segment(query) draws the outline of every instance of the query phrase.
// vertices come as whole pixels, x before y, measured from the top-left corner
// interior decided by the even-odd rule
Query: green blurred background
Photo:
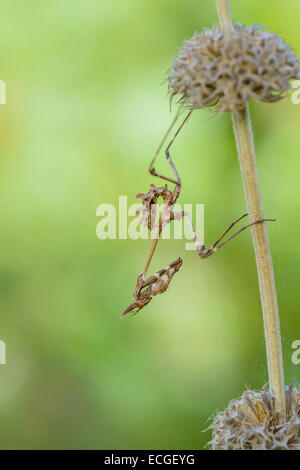
[[[134,320],[119,321],[120,315],[132,300],[132,291],[150,243],[146,240],[99,240],[96,236],[96,207],[102,202],[117,204],[119,195],[127,195],[129,204],[136,202],[135,193],[146,192],[153,179],[146,172],[150,160],[171,119],[166,84],[160,85],[180,42],[197,31],[216,22],[216,12],[213,0],[118,0],[114,3],[95,0],[72,0],[14,1],[1,3],[0,36],[0,77],[7,85],[7,105],[0,105],[1,307],[1,339],[7,343],[7,365],[0,366],[0,448],[29,448],[202,449],[211,435],[203,432],[210,417],[249,387],[259,388],[267,382],[263,332],[255,264],[250,233],[245,233],[209,260],[203,261],[193,252],[184,250],[185,241],[161,241],[150,269],[152,273],[181,255],[185,263],[166,294],[155,298]],[[263,199],[267,217],[277,217],[277,223],[269,226],[280,308],[286,381],[299,380],[300,366],[291,364],[292,342],[300,338],[299,241],[299,108],[288,99],[275,105],[251,104]],[[183,182],[181,203],[205,203],[205,240],[209,244],[237,217],[246,211],[229,114],[214,118],[209,111],[197,111],[176,142],[172,153]],[[300,53],[299,1],[231,0],[233,20],[247,24],[261,23],[280,33]],[[167,169],[161,157],[160,170]]]

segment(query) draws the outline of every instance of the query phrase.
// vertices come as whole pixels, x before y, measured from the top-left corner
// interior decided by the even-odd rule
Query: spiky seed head
[[[191,108],[204,108],[219,105],[220,112],[243,108],[249,100],[253,99],[269,103],[276,102],[283,98],[290,87],[290,80],[300,78],[300,70],[299,61],[293,51],[280,36],[264,30],[261,26],[244,27],[243,25],[234,25],[234,32],[228,33],[215,27],[211,29],[206,29],[201,33],[195,33],[191,40],[185,40],[179,50],[179,55],[174,59],[168,72],[168,83],[171,99],[178,95],[180,102]]]
[[[272,412],[273,406],[273,400],[269,392],[263,390],[259,392],[251,391],[245,392],[240,399],[231,401],[226,409],[215,417],[210,427],[213,430],[212,439],[208,445],[212,450],[300,450],[300,387],[298,383],[287,387],[285,393],[286,397],[287,417],[285,424],[277,424]]]

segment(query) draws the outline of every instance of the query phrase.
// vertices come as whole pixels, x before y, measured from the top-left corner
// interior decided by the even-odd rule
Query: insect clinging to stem
[[[141,273],[138,278],[134,293],[135,300],[123,313],[121,318],[125,316],[128,312],[135,312],[132,315],[136,314],[151,301],[153,296],[158,295],[166,291],[170,282],[172,278],[175,274],[180,268],[182,264],[182,259],[178,258],[169,265],[148,278],[147,280],[144,280],[144,275]]]
[[[203,259],[206,259],[239,234],[255,224],[262,223],[268,221],[275,221],[275,219],[265,219],[257,220],[243,227],[233,234],[224,240],[224,238],[228,233],[237,223],[249,214],[244,214],[233,222],[208,250],[205,245],[200,244],[197,234],[195,230],[190,216],[188,212],[184,211],[175,212],[174,207],[180,194],[182,185],[180,177],[170,155],[170,148],[183,127],[188,121],[192,115],[193,109],[190,110],[175,133],[165,150],[165,156],[171,168],[173,174],[173,178],[156,173],[154,164],[166,139],[177,121],[182,107],[180,107],[174,119],[162,140],[150,164],[148,170],[151,175],[159,178],[175,185],[173,191],[169,190],[167,184],[162,187],[157,187],[151,183],[148,193],[139,193],[135,196],[142,199],[142,205],[137,211],[137,215],[142,214],[141,222],[145,224],[149,231],[154,231],[154,235],[152,241],[142,272],[138,275],[137,282],[133,294],[135,299],[123,313],[121,319],[128,314],[135,315],[151,301],[153,296],[158,295],[166,291],[173,277],[182,265],[182,258],[177,259],[164,268],[158,271],[147,279],[145,277],[161,234],[164,227],[172,221],[176,221],[185,218],[190,228],[198,255]],[[157,202],[160,197],[163,201],[163,206],[162,213],[155,225],[157,206]]]

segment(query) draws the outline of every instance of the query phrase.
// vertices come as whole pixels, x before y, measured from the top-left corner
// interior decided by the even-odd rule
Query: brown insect
[[[171,140],[165,151],[165,156],[172,170],[174,178],[172,178],[158,174],[154,168],[154,164],[159,153],[166,139],[179,116],[181,108],[178,113],[164,137],[150,164],[148,171],[152,175],[175,185],[174,191],[169,190],[166,183],[164,187],[157,187],[151,183],[149,193],[138,193],[136,197],[142,199],[142,205],[137,211],[137,215],[142,214],[141,223],[145,224],[148,229],[155,231],[151,246],[150,247],[143,270],[138,276],[136,285],[133,294],[135,299],[123,313],[121,317],[122,318],[129,313],[136,314],[151,301],[153,296],[163,293],[167,290],[172,278],[182,265],[182,259],[179,258],[147,279],[145,281],[145,276],[148,269],[156,247],[164,226],[172,221],[179,220],[185,217],[190,227],[195,244],[196,251],[200,257],[204,259],[210,256],[243,231],[255,224],[267,221],[275,221],[275,219],[264,219],[258,220],[243,227],[225,240],[223,240],[227,233],[241,220],[249,214],[244,214],[232,223],[210,248],[200,244],[190,216],[187,212],[183,211],[177,212],[172,211],[181,191],[181,180],[169,153],[169,149],[184,125],[189,119],[194,110],[190,110]],[[163,199],[163,208],[161,216],[155,225],[158,198]]]
[[[132,316],[136,314],[151,301],[153,296],[158,295],[166,291],[171,280],[174,275],[180,268],[182,264],[182,260],[183,259],[179,258],[166,267],[160,270],[146,280],[144,280],[144,276],[142,272],[138,277],[136,286],[134,292],[135,301],[131,303],[129,307],[125,311],[122,315],[121,318],[125,316],[127,313],[132,312]]]

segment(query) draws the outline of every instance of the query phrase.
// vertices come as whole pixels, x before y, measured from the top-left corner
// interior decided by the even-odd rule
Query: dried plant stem
[[[284,389],[284,379],[282,355],[280,328],[277,300],[271,254],[265,222],[252,227],[252,236],[255,252],[258,275],[263,316],[269,379],[270,390],[274,398],[274,410],[279,422],[284,422],[286,418],[285,396]],[[239,159],[250,222],[264,218],[264,214],[257,171],[254,145],[251,128],[251,123],[248,109],[246,106],[242,111],[233,111],[233,123]],[[233,28],[228,0],[216,0],[220,23],[223,28],[229,31]]]
[[[277,300],[271,255],[266,226],[263,222],[252,227],[252,235],[255,252],[264,322],[264,328],[268,367],[270,390],[275,399],[274,410],[279,417],[280,422],[285,420],[285,405],[284,380],[279,319]],[[246,107],[243,111],[234,111],[233,116],[234,128],[244,188],[250,219],[251,222],[264,218],[263,208],[260,193],[259,183],[256,165],[255,153],[251,129],[250,117]]]
[[[223,29],[228,31],[232,30],[232,22],[230,9],[229,0],[216,0],[216,2],[218,14],[220,24]]]

